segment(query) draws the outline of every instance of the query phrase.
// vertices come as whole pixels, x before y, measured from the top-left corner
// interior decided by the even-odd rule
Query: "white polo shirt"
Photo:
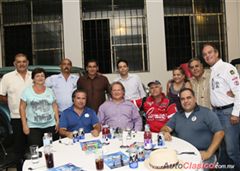
[[[210,82],[210,96],[211,104],[215,107],[225,106],[234,103],[233,112],[232,110],[232,115],[239,116],[240,108],[240,84],[239,75],[237,69],[232,65],[226,62],[223,62],[221,58],[220,60],[215,63],[211,68],[212,72],[211,71]],[[232,97],[226,94],[231,90],[233,92],[234,96],[235,97]]]
[[[135,74],[128,74],[128,77],[126,79],[122,79],[120,75],[113,81],[118,81],[122,83],[125,88],[125,100],[136,100],[145,97],[146,95],[145,91],[144,91],[142,83],[139,76]]]
[[[25,81],[19,73],[15,70],[4,75],[1,81],[0,82],[0,95],[6,96],[7,94],[8,98],[8,104],[10,111],[11,118],[15,118],[19,119],[20,117],[19,111],[20,99],[22,93],[25,88],[32,85],[31,72],[29,71],[28,70],[25,79]]]

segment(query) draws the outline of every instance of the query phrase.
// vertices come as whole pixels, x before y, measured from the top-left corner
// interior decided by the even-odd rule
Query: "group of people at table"
[[[167,84],[167,91],[166,96],[163,92],[161,83],[157,79],[148,83],[149,93],[148,97],[145,91],[139,76],[128,72],[129,69],[127,60],[118,60],[117,65],[119,75],[111,85],[106,77],[98,72],[98,65],[97,61],[93,60],[88,61],[86,65],[87,74],[80,77],[71,73],[72,62],[66,58],[60,62],[61,73],[57,75],[53,75],[47,78],[44,69],[40,68],[35,68],[32,72],[28,71],[28,60],[25,54],[20,53],[15,56],[14,66],[16,70],[4,75],[0,83],[0,93],[1,101],[7,102],[11,113],[11,123],[13,128],[15,144],[15,151],[21,158],[27,146],[35,144],[41,146],[44,132],[51,132],[55,141],[59,136],[73,138],[73,131],[83,128],[86,133],[90,133],[95,137],[99,136],[102,125],[107,125],[113,128],[119,128],[124,129],[129,128],[136,131],[142,131],[144,127],[142,117],[139,113],[140,109],[144,111],[146,115],[146,123],[149,125],[152,132],[163,132],[166,141],[170,141],[172,132],[178,137],[189,142],[199,150],[203,161],[209,163],[216,162],[216,152],[218,151],[217,159],[220,164],[231,164],[235,165],[235,170],[240,170],[240,126],[239,122],[240,102],[240,91],[239,76],[235,67],[230,64],[223,61],[219,56],[219,52],[215,45],[210,43],[203,44],[202,55],[204,60],[211,67],[211,71],[203,68],[200,58],[194,58],[189,61],[188,66],[193,76],[188,80],[182,67],[173,68],[173,77]],[[21,171],[21,160],[17,166]],[[106,93],[109,100],[106,100]]]

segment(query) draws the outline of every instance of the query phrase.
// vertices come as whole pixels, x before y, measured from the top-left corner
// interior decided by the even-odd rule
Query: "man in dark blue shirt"
[[[179,92],[181,104],[183,109],[182,111],[178,111],[167,123],[161,130],[163,133],[166,140],[171,140],[170,132],[175,131],[178,137],[187,141],[196,147],[200,152],[203,161],[206,163],[214,162],[214,157],[215,159],[214,153],[218,148],[224,136],[224,132],[220,122],[216,114],[207,108],[200,106],[196,105],[196,99],[193,90],[188,88],[184,88]]]
[[[78,132],[79,128],[83,128],[85,133],[90,133],[90,131],[94,137],[98,136],[101,129],[97,116],[94,110],[87,107],[86,106],[87,95],[85,91],[83,90],[75,90],[72,95],[73,105],[67,109],[63,111],[63,112],[60,119],[60,128],[59,132],[61,136],[63,136],[71,138],[73,137],[73,133],[72,132],[76,130]]]

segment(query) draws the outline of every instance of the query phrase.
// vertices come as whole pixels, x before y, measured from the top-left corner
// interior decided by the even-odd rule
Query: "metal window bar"
[[[131,9],[121,6],[121,10],[117,9],[119,7],[115,4],[115,0],[112,0],[111,9],[112,11],[109,10],[109,8],[104,10],[104,9],[99,10],[98,11],[97,6],[95,10],[91,9],[91,11],[87,11],[85,7],[84,9],[83,3],[81,4],[82,8],[82,19],[83,21],[92,20],[105,19],[109,19],[110,26],[110,37],[111,51],[112,51],[111,55],[112,65],[111,63],[112,71],[116,71],[116,69],[115,64],[118,59],[117,53],[120,53],[115,49],[121,47],[123,47],[121,48],[132,46],[132,47],[137,44],[138,44],[141,45],[141,56],[139,56],[140,61],[142,61],[141,71],[146,71],[147,69],[145,63],[147,57],[146,56],[147,53],[142,53],[147,49],[143,47],[147,45],[142,43],[146,42],[146,36],[144,37],[143,29],[144,25],[139,23],[139,17],[144,19],[144,9],[138,10],[140,9]],[[116,27],[120,27],[125,28],[117,33],[116,32]],[[136,35],[140,36],[139,42],[137,43],[136,42]],[[134,53],[132,49],[130,53]],[[134,24],[134,20],[136,20],[135,25]],[[84,1],[85,4],[87,0]],[[135,33],[134,29],[136,29]],[[101,13],[98,12],[100,11]]]
[[[164,14],[165,18],[170,17],[180,17],[187,16],[191,19],[189,20],[190,26],[190,34],[192,50],[191,51],[191,57],[196,57],[201,55],[201,51],[200,46],[204,43],[209,41],[218,43],[220,53],[223,57],[227,56],[226,37],[226,32],[225,11],[224,0],[213,1],[209,1],[203,0],[204,1],[196,0],[164,0]],[[204,19],[212,19],[216,18],[216,23],[217,27],[215,27],[217,34],[214,36],[218,38],[217,39],[211,36],[204,35],[208,30],[207,26],[214,27],[210,23],[200,24],[196,21],[198,16]],[[172,69],[173,67],[170,62],[168,65],[168,69]],[[188,10],[191,1],[191,6],[192,10]],[[172,57],[168,55],[167,51],[167,59]],[[169,61],[168,62],[175,60],[174,58]],[[201,38],[205,36],[205,40]],[[166,41],[168,37],[166,34]],[[209,2],[208,6],[205,5]],[[182,7],[181,4],[185,4]],[[176,29],[175,36],[177,34]],[[201,37],[198,36],[202,35]]]
[[[41,33],[34,30],[35,25],[52,25],[47,27],[50,29],[44,33],[49,34],[53,34],[56,30],[56,34],[58,41],[59,42],[55,42],[59,46],[55,48],[57,49],[61,49],[60,59],[62,57],[64,53],[63,48],[63,40],[62,17],[62,1],[60,0],[56,1],[36,0],[2,0],[0,3],[2,7],[3,4],[9,6],[8,13],[13,15],[5,16],[6,22],[2,22],[1,24],[1,28],[6,27],[22,26],[27,25],[31,25],[32,48],[33,64],[37,64],[36,58],[36,52],[38,52],[42,50],[47,51],[55,49],[51,47],[51,44],[42,42],[43,43],[47,45],[44,49],[38,48],[36,47],[39,43],[36,39],[37,34],[41,34]],[[29,13],[25,13],[27,9],[22,9],[26,7],[26,6],[30,6]],[[4,41],[2,41],[3,43],[2,47],[4,56],[4,58],[6,58],[4,50],[5,44],[4,46]],[[12,6],[13,5],[18,8],[15,11],[15,8],[11,8]],[[2,31],[1,32],[3,38],[5,36],[4,35]],[[46,8],[44,7],[50,6],[52,8]],[[55,27],[54,25],[58,25],[60,27]],[[53,42],[49,37],[49,41]],[[37,13],[33,11],[36,9]],[[43,8],[45,9],[40,9],[38,8]],[[15,18],[13,17],[19,17],[17,18],[13,19]],[[25,7],[22,5],[26,5]],[[30,18],[27,17],[30,16]],[[35,7],[34,5],[35,2]]]

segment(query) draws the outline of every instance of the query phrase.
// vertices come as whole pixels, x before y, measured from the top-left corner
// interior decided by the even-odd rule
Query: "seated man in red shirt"
[[[157,80],[151,82],[149,82],[148,85],[150,93],[150,96],[146,98],[146,100],[143,104],[143,109],[146,114],[146,123],[149,124],[151,132],[160,132],[160,130],[167,122],[176,112],[177,111],[176,106],[175,104],[169,104],[170,102],[168,98],[166,98],[166,97],[162,91],[162,87],[160,82]],[[141,107],[142,103],[142,99],[137,100],[133,101],[138,107]]]

